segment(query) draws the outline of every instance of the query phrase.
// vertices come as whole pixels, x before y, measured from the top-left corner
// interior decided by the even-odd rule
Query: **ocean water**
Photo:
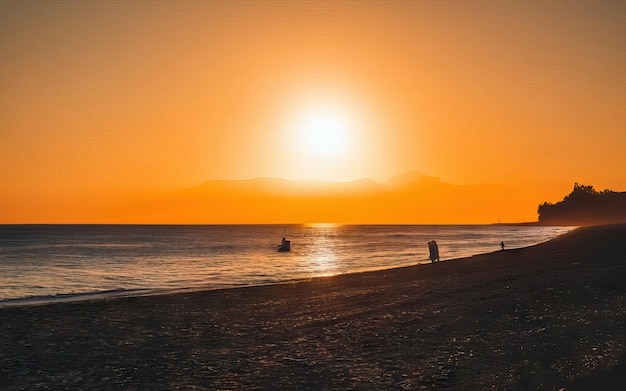
[[[500,250],[500,242],[504,241],[507,249],[528,246],[543,242],[569,231],[572,227],[545,227],[494,225],[456,226],[416,225],[412,226],[314,225],[227,225],[191,226],[93,225],[0,225],[0,307],[60,301],[88,300],[121,296],[145,295],[182,290],[216,289],[279,283],[322,276],[398,267],[428,262],[428,241],[437,240],[442,261]],[[277,245],[283,236],[292,241],[292,252],[277,252]]]

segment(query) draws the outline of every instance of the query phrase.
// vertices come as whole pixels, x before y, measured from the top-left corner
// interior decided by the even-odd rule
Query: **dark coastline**
[[[389,270],[315,279],[300,283],[100,301],[0,309],[0,388],[6,390],[67,389],[159,390],[270,389],[515,389],[618,390],[626,383],[626,224],[581,228],[541,245],[474,256],[459,262],[446,262]]]

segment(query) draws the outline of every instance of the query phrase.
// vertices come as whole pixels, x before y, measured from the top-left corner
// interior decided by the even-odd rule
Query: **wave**
[[[0,300],[0,308],[17,307],[41,305],[56,303],[64,303],[86,301],[95,301],[128,297],[152,295],[156,290],[152,289],[115,289],[95,292],[91,292],[72,294],[62,294],[42,296],[36,296],[12,299]]]
[[[296,280],[276,281],[268,281],[264,283],[250,284],[241,283],[225,284],[213,284],[209,286],[198,286],[171,288],[152,288],[130,289],[118,289],[79,293],[38,296],[33,296],[0,300],[0,310],[4,308],[37,306],[54,304],[103,301],[114,299],[121,299],[125,298],[175,294],[238,288],[279,284],[296,282],[305,279],[294,279]]]

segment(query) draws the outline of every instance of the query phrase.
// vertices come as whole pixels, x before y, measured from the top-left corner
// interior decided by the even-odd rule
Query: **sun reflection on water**
[[[305,224],[305,227],[311,228],[324,229],[330,229],[339,228],[342,224],[334,223],[316,222],[318,223],[309,223]]]
[[[307,257],[307,262],[312,273],[318,276],[331,276],[339,273],[338,266],[338,258],[336,252],[336,247],[338,244],[338,231],[341,225],[329,223],[317,223],[306,225],[313,239]]]

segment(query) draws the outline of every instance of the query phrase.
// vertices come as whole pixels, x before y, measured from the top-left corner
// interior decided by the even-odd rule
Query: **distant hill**
[[[539,222],[545,224],[572,225],[593,225],[626,222],[626,192],[616,192],[611,190],[597,191],[591,186],[576,183],[571,193],[555,204],[545,202],[538,206]]]
[[[347,182],[334,182],[314,180],[295,181],[271,178],[259,178],[247,180],[213,180],[150,200],[143,200],[123,216],[128,219],[146,222],[216,224],[335,222],[353,224],[446,224],[494,223],[501,219],[510,222],[527,221],[537,200],[516,188],[500,184],[456,185],[443,182],[437,178],[416,172],[410,172],[383,183],[378,183],[370,179]],[[528,205],[528,212],[519,206]]]

